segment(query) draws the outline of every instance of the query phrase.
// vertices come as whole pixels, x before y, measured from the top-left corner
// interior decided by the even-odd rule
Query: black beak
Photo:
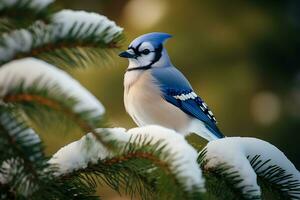
[[[136,56],[135,55],[128,52],[128,51],[124,51],[120,53],[119,56],[125,58],[136,58]]]

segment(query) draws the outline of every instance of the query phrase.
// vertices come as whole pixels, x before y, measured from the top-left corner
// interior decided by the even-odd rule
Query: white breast
[[[135,71],[125,72],[124,83],[124,102],[126,110],[130,115],[139,127],[140,126],[149,125],[153,124],[160,125],[165,127],[170,128],[182,133],[186,133],[188,126],[190,122],[190,117],[178,108],[164,100],[162,96],[159,88],[156,84],[151,74],[151,70],[144,71]]]

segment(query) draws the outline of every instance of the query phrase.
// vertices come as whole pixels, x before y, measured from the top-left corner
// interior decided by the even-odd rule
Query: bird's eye
[[[141,53],[145,55],[149,54],[150,52],[150,50],[148,49],[144,49]]]

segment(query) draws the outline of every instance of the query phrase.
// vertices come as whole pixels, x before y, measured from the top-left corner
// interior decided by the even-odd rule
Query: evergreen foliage
[[[170,164],[172,161],[172,157],[168,152],[165,147],[160,144],[164,142],[162,140],[151,145],[148,137],[145,139],[135,139],[129,142],[110,158],[100,160],[96,163],[89,163],[87,167],[83,169],[79,169],[68,174],[63,175],[63,178],[77,177],[90,185],[91,188],[96,187],[97,183],[105,183],[116,191],[120,193],[123,191],[132,197],[139,196],[143,199],[196,199],[202,196],[197,187],[191,191],[187,190],[181,182],[176,176],[177,170],[171,169]]]
[[[52,4],[51,4],[53,0],[46,0],[42,1],[34,0],[2,0],[0,3],[0,18],[1,16],[0,23],[0,33],[5,33],[17,28],[27,27],[28,26],[32,23],[37,20],[42,20],[46,22],[47,22],[50,14],[54,9],[52,8]]]
[[[142,199],[263,199],[272,198],[300,199],[300,181],[280,166],[270,164],[271,159],[265,160],[258,155],[246,157],[250,164],[257,175],[263,195],[253,195],[253,190],[245,190],[245,186],[239,185],[243,180],[239,172],[226,163],[221,164],[213,168],[207,168],[207,148],[202,149],[198,157],[198,165],[191,154],[195,153],[181,136],[172,137],[177,133],[163,129],[156,128],[146,134],[133,134],[123,131],[115,132],[109,129],[95,129],[103,125],[103,109],[101,104],[77,82],[57,68],[88,67],[92,65],[101,66],[110,58],[111,52],[119,48],[123,37],[122,29],[104,16],[94,13],[66,10],[54,12],[52,0],[0,0],[0,78],[2,76],[0,92],[0,199],[100,199],[95,193],[97,185],[106,184],[120,194],[124,193],[134,197],[138,196]],[[34,129],[35,125],[46,126],[48,124],[63,124],[67,126],[77,125],[84,134],[89,133],[80,140],[63,148],[50,158],[45,156],[43,143]],[[55,162],[55,155],[66,156],[58,153],[74,148],[80,148],[87,155],[75,155],[84,161],[76,167],[62,171],[63,163]],[[29,69],[28,63],[36,65],[49,76],[40,75],[40,77],[23,74],[23,77],[13,66],[18,66]],[[173,150],[180,146],[190,154],[183,152],[179,155]],[[190,170],[199,174],[189,173],[185,166],[191,166]],[[65,83],[75,85],[70,88],[65,88]],[[156,138],[165,131],[164,138]],[[66,20],[67,16],[72,16],[70,20]],[[204,182],[205,177],[205,188],[200,183]],[[48,75],[50,67],[52,71]],[[20,58],[18,62],[13,61]]]
[[[206,165],[209,160],[206,156],[207,152],[205,147],[199,154],[198,158],[198,162],[200,166],[204,171],[208,196],[213,199],[249,199],[253,200],[260,199],[299,199],[300,179],[295,179],[294,174],[289,174],[283,169],[279,166],[275,165],[268,165],[271,159],[266,160],[260,159],[261,155],[247,156],[247,158],[251,166],[256,173],[258,177],[258,183],[261,187],[262,195],[257,195],[257,191],[253,189],[249,189],[249,185],[243,185],[239,184],[244,180],[239,173],[234,167],[229,165],[226,163],[222,163],[217,166],[213,168],[207,168]],[[227,192],[224,192],[224,188]]]
[[[1,106],[0,127],[1,135],[0,133],[1,153],[1,166],[0,171],[1,175],[0,182],[1,199],[56,199],[58,196],[61,199],[82,199],[89,198],[92,189],[79,182],[71,181],[57,181],[55,176],[53,175],[56,169],[49,165],[43,151],[43,146],[37,134],[32,129],[28,128],[19,115],[15,113],[9,108]]]

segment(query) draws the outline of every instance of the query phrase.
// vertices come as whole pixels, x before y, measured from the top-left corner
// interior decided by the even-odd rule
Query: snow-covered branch
[[[70,122],[65,124],[76,125],[81,128],[85,132],[89,131],[93,132],[96,127],[100,125],[104,108],[100,102],[88,91],[69,75],[65,72],[43,61],[33,58],[26,58],[8,63],[0,68],[0,98],[2,102],[8,105],[11,105],[24,111],[27,115],[36,122],[44,126],[48,123],[52,123],[56,121],[62,122]],[[44,113],[47,112],[49,115],[50,110],[54,115],[54,117],[45,117]],[[97,138],[101,141],[101,136]]]
[[[154,144],[160,141],[162,142],[160,147],[164,146],[169,155],[171,155],[172,159],[170,164],[172,169],[171,170],[175,172],[179,180],[184,180],[184,184],[186,185],[187,189],[192,189],[193,187],[197,187],[204,188],[204,180],[202,177],[202,173],[197,164],[197,154],[194,148],[188,144],[184,137],[172,130],[165,128],[157,126],[147,126],[145,127],[129,129],[126,134],[130,134],[132,138],[132,141],[136,141],[138,143],[144,139],[148,138],[151,144]]]
[[[21,8],[26,9],[24,8],[36,10],[38,11],[43,9],[53,2],[55,1],[53,0],[1,0],[0,5],[0,12],[5,9],[12,9]]]
[[[38,184],[35,182],[39,179],[38,174],[41,174],[44,166],[46,166],[46,157],[44,156],[43,149],[39,136],[30,128],[25,125],[18,116],[14,113],[8,108],[0,106],[0,152],[5,152],[6,156],[2,156],[0,160],[0,184],[10,184],[15,181],[18,183],[15,186],[19,192],[25,196],[34,191],[38,189]]]
[[[26,90],[28,88],[34,87],[38,89],[46,89],[50,94],[55,94],[58,88],[67,97],[76,99],[77,102],[73,109],[76,112],[84,112],[88,111],[94,116],[101,116],[104,112],[104,108],[100,102],[88,91],[83,87],[78,82],[65,72],[43,61],[33,58],[26,58],[11,62],[5,65],[0,68],[0,83],[1,87],[0,92],[0,99],[8,99],[8,96],[15,95],[19,95],[13,93],[16,92],[16,88],[22,86],[22,89]],[[30,91],[25,91],[23,95],[30,95]]]
[[[49,162],[58,166],[60,174],[67,174],[77,170],[87,168],[90,164],[94,164],[98,162],[105,161],[109,163],[116,162],[120,162],[132,158],[127,155],[136,156],[135,159],[148,159],[154,161],[153,157],[147,154],[147,150],[140,151],[147,146],[151,145],[155,146],[156,151],[151,153],[156,156],[158,151],[162,151],[158,156],[154,163],[160,165],[167,166],[172,174],[171,176],[175,176],[179,183],[183,184],[187,191],[197,188],[203,191],[204,185],[204,179],[196,161],[197,157],[197,153],[186,141],[184,137],[173,131],[159,126],[147,126],[145,127],[131,129],[127,131],[121,128],[104,129],[108,132],[105,139],[107,141],[114,141],[121,145],[120,147],[122,150],[120,153],[122,159],[118,161],[118,155],[108,151],[108,150],[95,140],[94,135],[88,134],[81,139],[70,144],[60,149],[52,158]],[[128,142],[137,146],[139,150],[133,151],[128,149]],[[98,129],[99,133],[105,130],[103,129]],[[136,153],[139,151],[140,155]]]
[[[241,188],[245,196],[252,197],[256,197],[261,195],[261,189],[257,182],[258,176],[274,186],[291,199],[300,199],[300,173],[288,159],[279,149],[267,142],[255,138],[229,137],[209,142],[201,154],[202,158],[200,159],[205,170],[213,170],[221,166],[225,166],[227,174],[233,173],[239,176],[236,177],[242,181],[237,181],[236,187]]]
[[[54,26],[58,31],[57,35],[62,38],[67,37],[73,37],[77,39],[89,39],[95,42],[101,42],[106,44],[111,42],[118,36],[122,33],[123,29],[116,25],[114,21],[109,20],[106,16],[100,15],[96,13],[91,12],[79,11],[67,10],[63,10],[54,14],[51,21]]]
[[[27,57],[29,56],[38,57],[61,67],[65,66],[72,67],[79,66],[84,67],[92,63],[94,64],[99,63],[99,56],[106,56],[110,49],[117,48],[120,40],[123,29],[118,26],[114,22],[99,14],[82,11],[62,10],[51,17],[49,24],[45,24],[40,21],[37,22],[27,29],[16,30],[10,33],[3,34],[0,39],[1,43],[0,48],[0,63],[5,63],[15,58]]]
[[[52,11],[51,2],[52,4],[53,0],[0,0],[0,33],[8,33],[14,30],[27,27],[37,20],[48,22],[49,17]]]

